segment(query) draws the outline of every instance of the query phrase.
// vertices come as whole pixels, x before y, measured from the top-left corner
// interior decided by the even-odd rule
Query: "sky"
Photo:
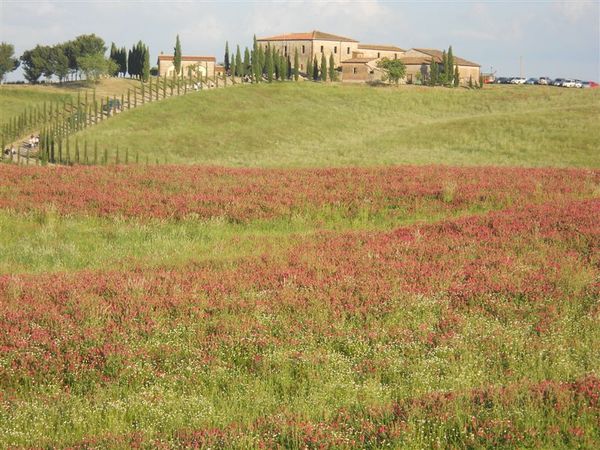
[[[326,1],[308,0],[286,1],[108,1],[56,1],[0,0],[0,41],[14,44],[17,57],[37,44],[51,45],[69,40],[81,34],[94,33],[103,38],[109,47],[111,42],[128,48],[140,39],[149,46],[153,66],[160,52],[173,53],[176,35],[180,36],[183,54],[216,56],[218,61],[223,61],[225,41],[229,41],[230,48],[251,46],[253,34],[261,37],[285,33],[318,30],[353,38],[363,43],[396,45],[405,49],[420,47],[445,49],[452,44],[454,54],[480,64],[483,72],[496,72],[496,76],[518,76],[522,66],[523,76],[542,76],[572,78],[599,81],[600,74],[600,1],[361,1],[353,0]],[[23,79],[20,70],[6,76],[9,81]]]

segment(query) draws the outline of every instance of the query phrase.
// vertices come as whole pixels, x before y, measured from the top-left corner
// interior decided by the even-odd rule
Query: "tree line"
[[[110,51],[110,55],[107,59],[105,55],[107,48],[103,39],[95,34],[78,35],[75,39],[54,45],[37,45],[33,49],[27,50],[17,59],[14,55],[14,45],[4,42],[0,43],[0,79],[21,65],[25,79],[30,83],[37,84],[42,76],[49,80],[55,76],[61,83],[66,80],[74,80],[81,79],[83,75],[87,80],[94,81],[104,75],[127,75],[144,80],[148,79],[150,73],[149,50],[147,46],[140,41],[128,51],[125,47],[118,48],[113,42]]]

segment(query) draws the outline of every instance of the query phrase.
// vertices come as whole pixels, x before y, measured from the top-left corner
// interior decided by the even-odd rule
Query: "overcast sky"
[[[79,34],[94,33],[102,37],[109,47],[112,40],[119,46],[129,46],[141,39],[150,47],[152,65],[160,52],[172,53],[176,34],[180,35],[183,54],[214,55],[222,62],[225,41],[243,46],[251,45],[253,33],[259,37],[282,33],[317,30],[351,37],[364,43],[393,44],[407,49],[413,47],[446,48],[452,44],[455,55],[480,63],[484,72],[495,71],[499,75],[519,75],[521,56],[524,76],[569,77],[596,80],[600,78],[600,1],[375,1],[263,1],[211,2],[189,1],[56,1],[0,0],[0,40],[14,44],[17,55],[37,44],[52,44],[71,39]],[[20,79],[20,73],[12,73],[7,80]]]

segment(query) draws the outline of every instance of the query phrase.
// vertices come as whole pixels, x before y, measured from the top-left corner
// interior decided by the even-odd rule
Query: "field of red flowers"
[[[0,275],[0,446],[12,447],[131,448],[383,448],[598,447],[600,439],[600,333],[600,171],[581,170],[417,167],[283,171],[180,167],[154,168],[21,168],[0,165],[0,210],[27,221],[31,214],[51,210],[64,217],[118,217],[125,225],[158,219],[169,222],[223,219],[222,227],[280,220],[299,215],[310,217],[313,228],[277,251],[243,255],[233,261],[189,260],[175,266],[146,268],[132,261],[129,269],[94,268],[46,273],[8,272]],[[364,229],[325,226],[334,215],[339,224],[365,213]],[[406,215],[424,220],[404,224]]]

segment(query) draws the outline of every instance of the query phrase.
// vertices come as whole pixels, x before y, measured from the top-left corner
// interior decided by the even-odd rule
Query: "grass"
[[[600,90],[574,90],[537,86],[489,86],[482,90],[406,87],[397,89],[360,86],[285,83],[272,85],[236,86],[228,89],[196,93],[155,103],[130,111],[81,133],[78,139],[97,140],[101,146],[127,148],[152,162],[220,165],[240,167],[287,167],[362,166],[406,164],[549,166],[600,167],[600,130],[597,126],[600,115]]]
[[[96,86],[91,86],[84,82],[66,82],[62,84],[32,85],[4,85],[0,86],[0,124],[7,122],[11,118],[20,114],[26,109],[33,108],[46,102],[67,102],[72,98],[76,98],[78,94],[85,95],[86,91],[90,96],[95,88],[98,98],[115,95],[119,96],[127,91],[128,88],[135,86],[138,82],[134,80],[119,78],[102,79]]]

